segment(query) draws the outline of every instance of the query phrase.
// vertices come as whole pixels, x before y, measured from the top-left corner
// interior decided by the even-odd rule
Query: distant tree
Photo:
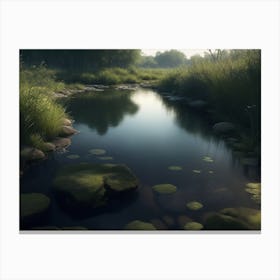
[[[185,54],[177,50],[171,50],[160,53],[162,52],[157,52],[155,57],[155,61],[156,61],[159,67],[167,68],[168,67],[177,67],[186,64],[186,58]]]
[[[158,67],[158,65],[156,61],[155,62],[155,57],[151,56],[141,56],[140,61],[139,59],[138,66],[140,67],[149,68],[153,68]]]

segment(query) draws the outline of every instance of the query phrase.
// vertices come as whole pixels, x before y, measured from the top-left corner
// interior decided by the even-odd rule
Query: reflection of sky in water
[[[23,181],[23,188],[28,185],[28,191],[34,191],[37,183],[43,185],[48,194],[50,186],[47,182],[52,181],[56,169],[65,164],[83,162],[102,162],[95,156],[89,155],[88,150],[95,148],[106,149],[106,156],[112,156],[115,163],[124,163],[128,165],[140,180],[141,184],[136,200],[115,212],[106,213],[80,220],[73,220],[54,204],[51,224],[64,225],[77,224],[97,228],[121,228],[128,222],[135,219],[149,220],[168,215],[176,217],[180,215],[186,215],[200,221],[204,212],[216,210],[226,207],[234,207],[239,206],[256,207],[244,190],[244,185],[248,180],[244,177],[241,167],[232,160],[231,154],[222,141],[216,139],[211,133],[204,121],[183,109],[166,103],[161,97],[151,90],[138,90],[131,94],[120,94],[120,98],[112,98],[108,95],[100,101],[98,97],[88,98],[72,98],[68,106],[75,120],[74,127],[81,132],[72,137],[72,145],[68,148],[68,154],[57,155],[38,168],[34,167],[34,174]],[[154,194],[151,188],[154,184],[169,183],[176,185],[178,190],[175,194],[166,196]],[[197,200],[202,202],[204,206],[202,210],[195,212],[188,210],[185,205],[190,200]],[[172,171],[167,168],[172,165],[182,166],[183,171]],[[203,161],[203,156],[209,156],[215,161],[211,163]],[[68,159],[69,153],[74,154],[80,155],[79,159]],[[201,174],[194,174],[193,169],[201,170]],[[45,168],[48,172],[41,171]]]

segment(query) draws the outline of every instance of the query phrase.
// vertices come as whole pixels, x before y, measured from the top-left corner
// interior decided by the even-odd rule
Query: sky
[[[182,52],[187,56],[185,57],[189,58],[194,55],[199,54],[202,56],[203,56],[204,52],[208,50],[206,49],[177,49],[177,50]],[[150,55],[154,56],[158,51],[163,52],[171,49],[142,49],[143,54],[146,55]]]

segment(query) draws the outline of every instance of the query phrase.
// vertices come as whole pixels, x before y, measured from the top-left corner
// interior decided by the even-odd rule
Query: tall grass
[[[53,92],[64,89],[64,83],[55,81],[55,72],[42,66],[29,69],[21,69],[20,74],[20,117],[21,139],[21,143],[35,146],[39,148],[42,146],[43,142],[52,138],[58,134],[63,124],[63,120],[67,115],[64,108],[56,102]]]

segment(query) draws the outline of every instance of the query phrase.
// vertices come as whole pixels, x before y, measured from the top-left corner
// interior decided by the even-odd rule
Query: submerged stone
[[[124,229],[127,230],[156,230],[155,226],[153,224],[141,221],[142,220],[135,220],[131,222],[126,225]]]
[[[156,192],[162,194],[171,194],[176,192],[177,191],[177,187],[171,184],[158,184],[160,185],[155,185],[151,188]]]
[[[250,208],[241,207],[237,208],[227,208],[223,209],[219,212],[208,213],[205,217],[205,228],[209,229],[224,230],[259,230],[261,226],[261,214],[260,210]]]
[[[103,149],[93,149],[89,150],[89,153],[93,155],[102,155],[106,153],[107,152]]]
[[[29,193],[25,194],[21,194],[20,197],[20,215],[23,222],[27,222],[32,220],[33,219],[38,218],[47,211],[50,205],[50,201],[49,197],[41,193]]]
[[[203,206],[200,202],[194,201],[190,201],[192,202],[188,202],[186,205],[188,209],[189,208],[191,210],[198,210],[202,208]]]
[[[203,229],[203,225],[197,222],[189,222],[185,224],[184,229],[187,230],[199,230]]]
[[[181,166],[169,166],[168,169],[174,171],[179,171],[183,169]]]
[[[105,205],[108,199],[108,191],[116,193],[121,193],[125,191],[136,189],[137,185],[137,179],[125,165],[103,164],[96,164],[80,163],[80,164],[68,166],[64,168],[59,172],[54,181],[54,189],[68,206],[97,208]]]
[[[72,159],[76,159],[80,158],[80,156],[76,154],[70,154],[72,155],[68,155],[67,158]]]

